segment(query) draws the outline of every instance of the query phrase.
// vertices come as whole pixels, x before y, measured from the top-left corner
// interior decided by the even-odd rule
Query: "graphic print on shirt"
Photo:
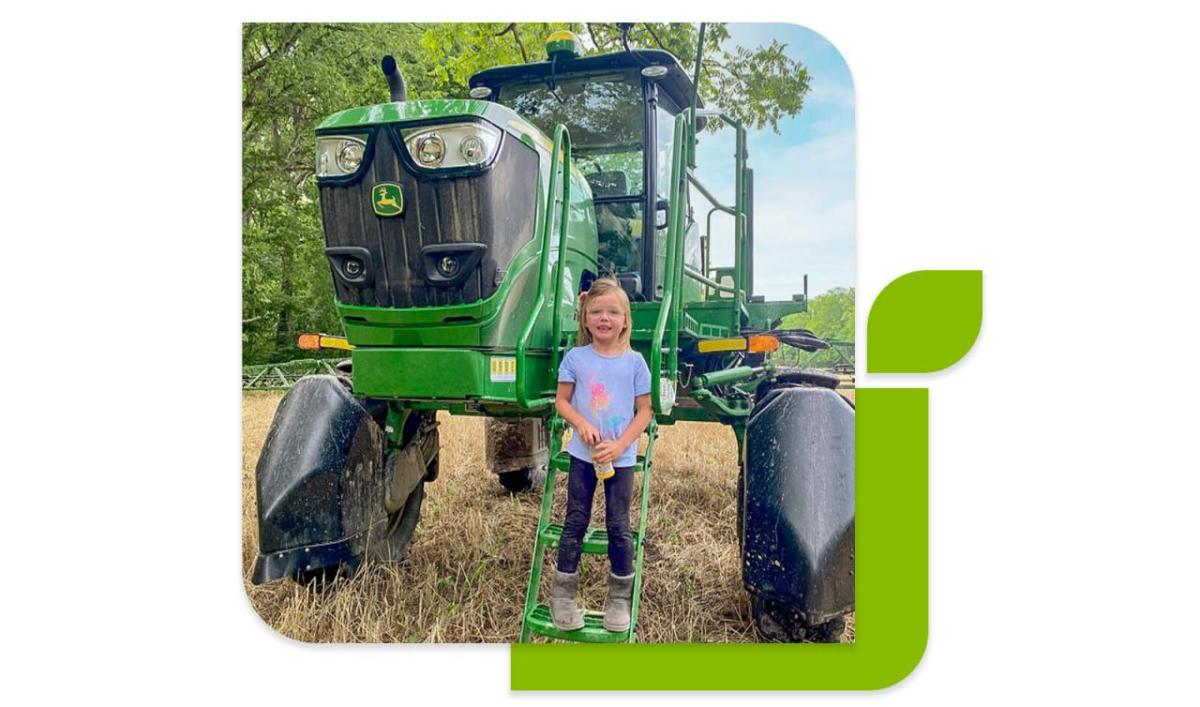
[[[602,439],[611,440],[618,438],[625,428],[625,417],[616,412],[609,412],[610,402],[610,397],[603,382],[598,381],[594,372],[590,372],[588,383],[590,395],[589,406],[593,419],[598,423]]]

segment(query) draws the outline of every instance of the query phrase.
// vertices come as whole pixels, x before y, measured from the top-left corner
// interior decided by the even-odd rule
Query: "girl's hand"
[[[577,432],[584,443],[590,446],[594,446],[601,442],[601,435],[599,431],[596,427],[585,420],[583,420],[576,428]]]
[[[594,447],[592,456],[594,462],[601,463],[605,463],[614,461],[619,458],[625,450],[625,446],[621,445],[619,441],[610,440],[601,442]]]

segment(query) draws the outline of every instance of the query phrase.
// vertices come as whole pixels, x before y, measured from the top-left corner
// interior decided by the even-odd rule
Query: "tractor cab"
[[[579,56],[575,37],[564,31],[551,36],[547,62],[499,67],[480,72],[470,79],[470,95],[505,105],[550,136],[558,123],[568,128],[572,143],[572,158],[591,188],[597,231],[600,274],[616,276],[633,301],[652,301],[661,296],[670,171],[675,116],[692,102],[692,84],[674,56],[661,50],[638,50],[588,57]],[[699,256],[699,241],[686,250]]]

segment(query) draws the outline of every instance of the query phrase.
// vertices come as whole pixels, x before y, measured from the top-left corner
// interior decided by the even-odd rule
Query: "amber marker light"
[[[779,341],[776,337],[769,335],[752,335],[748,337],[748,344],[747,351],[751,353],[769,353],[778,350],[779,346]]]
[[[305,333],[298,336],[298,347],[303,350],[335,349],[344,350],[353,350],[354,346],[350,344],[346,338],[313,333]]]

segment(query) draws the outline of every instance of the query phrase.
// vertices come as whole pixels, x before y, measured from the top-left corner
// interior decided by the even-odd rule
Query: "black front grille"
[[[320,184],[319,189],[324,231],[334,277],[336,296],[341,303],[391,307],[434,306],[469,303],[488,297],[496,291],[499,282],[498,271],[506,271],[516,251],[533,237],[538,160],[535,150],[506,134],[494,163],[486,171],[446,177],[419,174],[400,157],[391,129],[379,128],[372,145],[371,161],[360,180],[347,184]],[[422,247],[455,243],[478,243],[487,247],[472,272],[453,287],[427,278],[427,264],[422,257]],[[396,217],[377,217],[372,208],[372,188],[382,182],[399,183],[403,192],[404,211]],[[355,252],[366,256],[366,277],[354,277],[355,266],[348,275],[343,265]]]

